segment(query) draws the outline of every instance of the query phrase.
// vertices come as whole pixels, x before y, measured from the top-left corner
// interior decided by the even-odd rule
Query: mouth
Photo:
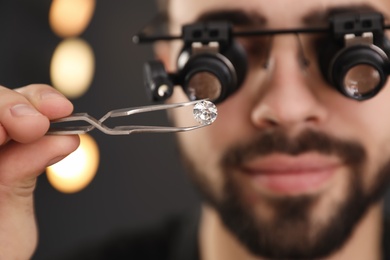
[[[250,182],[256,190],[269,194],[277,195],[281,196],[286,195],[299,195],[316,193],[328,186],[332,178],[341,166],[340,161],[335,157],[327,156],[316,153],[307,153],[296,156],[292,156],[284,154],[274,154],[264,157],[253,159],[244,164],[240,169],[242,173],[249,178]]]

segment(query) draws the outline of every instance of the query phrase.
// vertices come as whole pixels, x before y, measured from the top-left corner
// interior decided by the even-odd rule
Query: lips
[[[316,153],[308,153],[297,156],[293,156],[282,154],[274,154],[264,157],[253,159],[243,165],[242,172],[249,177],[255,188],[265,192],[280,195],[297,195],[317,192],[327,184],[335,173],[337,169],[341,167],[341,163],[337,158],[323,155]]]

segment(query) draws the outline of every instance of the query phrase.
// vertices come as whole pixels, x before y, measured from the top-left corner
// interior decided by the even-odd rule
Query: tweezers
[[[47,133],[49,135],[66,135],[85,134],[96,128],[102,132],[109,135],[127,135],[135,133],[170,133],[188,131],[201,128],[211,124],[212,123],[207,123],[184,127],[158,126],[121,125],[111,128],[104,124],[105,121],[110,118],[128,116],[141,113],[178,108],[193,105],[203,100],[198,100],[182,103],[168,104],[154,105],[139,107],[119,109],[110,111],[99,120],[86,113],[76,113],[66,117],[51,121],[51,126]],[[55,124],[66,122],[75,122],[78,121],[84,121],[90,125],[78,126],[67,126],[57,127]]]

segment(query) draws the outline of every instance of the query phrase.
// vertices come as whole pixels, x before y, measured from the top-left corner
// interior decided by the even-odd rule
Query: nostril
[[[310,123],[310,122],[314,123],[319,121],[319,118],[315,116],[308,116],[310,117],[306,118],[306,122]]]
[[[280,125],[279,120],[270,112],[272,111],[268,111],[268,109],[264,107],[262,107],[262,108],[254,110],[251,116],[253,125],[257,128],[272,128],[277,127]]]
[[[274,119],[269,119],[271,118],[265,120],[265,124],[269,127],[275,127],[279,125],[279,123]]]
[[[326,112],[319,103],[314,103],[314,101],[310,104],[309,100],[305,101],[301,100],[299,101],[285,100],[274,100],[274,102],[269,101],[267,106],[263,100],[258,106],[253,108],[251,116],[252,123],[254,127],[260,129],[281,127],[284,128],[300,128],[304,126],[314,126],[319,124],[326,118]]]

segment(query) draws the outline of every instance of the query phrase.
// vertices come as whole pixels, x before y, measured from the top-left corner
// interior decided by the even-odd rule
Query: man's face
[[[207,202],[217,210],[228,229],[252,252],[261,256],[278,257],[313,258],[330,254],[339,248],[350,235],[357,222],[364,214],[367,207],[381,195],[387,182],[390,165],[390,121],[386,116],[390,110],[390,83],[375,97],[367,101],[360,102],[344,97],[325,81],[321,75],[316,58],[318,49],[309,36],[280,35],[273,37],[271,47],[264,56],[260,38],[241,41],[248,52],[249,69],[244,83],[239,90],[218,106],[218,117],[214,125],[189,133],[178,135],[181,151],[193,178],[203,193]],[[172,0],[169,10],[172,32],[178,32],[183,24],[194,22],[206,14],[230,11],[239,11],[258,22],[261,27],[268,29],[307,27],[308,23],[322,25],[321,15],[325,15],[329,10],[341,7],[348,9],[365,6],[381,11],[386,17],[390,17],[390,2],[386,0],[298,0],[294,1],[274,0],[213,0]],[[172,117],[176,125],[193,125],[187,113],[175,112]],[[176,43],[171,46],[170,59],[165,65],[174,70],[180,47]],[[176,89],[172,98],[172,102],[182,102],[187,98],[180,89]],[[310,63],[304,68],[299,60],[302,48]],[[262,60],[266,56],[268,67],[264,68]]]

